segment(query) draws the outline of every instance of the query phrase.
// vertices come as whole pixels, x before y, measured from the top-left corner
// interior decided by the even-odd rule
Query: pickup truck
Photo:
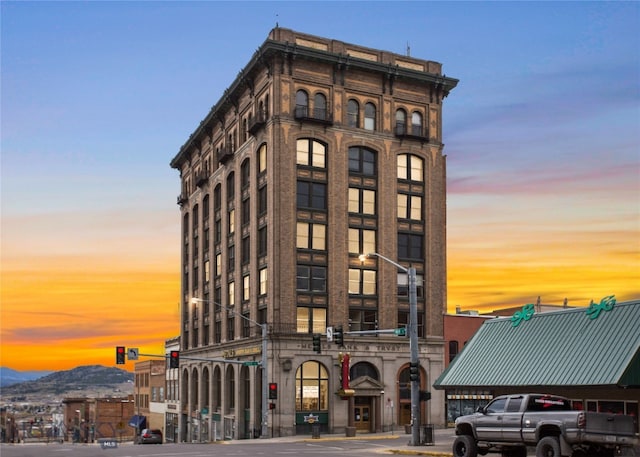
[[[633,416],[572,410],[570,400],[563,397],[543,394],[517,394],[497,397],[474,414],[458,417],[455,422],[456,437],[453,444],[453,457],[474,457],[492,452],[500,452],[505,457],[527,457],[527,446],[535,447],[536,457],[612,457],[625,448],[631,449],[638,443]]]

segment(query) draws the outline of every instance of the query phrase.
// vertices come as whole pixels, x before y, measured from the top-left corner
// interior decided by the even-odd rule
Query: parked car
[[[485,407],[479,408],[476,414],[458,417],[455,422],[457,436],[453,445],[453,456],[458,457],[475,457],[492,452],[501,452],[503,456],[514,457],[525,457],[527,453],[527,446],[536,447],[536,457],[558,457],[562,456],[583,457],[614,457],[620,450],[632,448],[638,441],[635,432],[634,417],[624,415],[571,410],[570,401],[563,397],[538,394],[517,394],[497,397]]]
[[[161,430],[157,429],[143,429],[139,437],[138,444],[163,444],[163,436]]]

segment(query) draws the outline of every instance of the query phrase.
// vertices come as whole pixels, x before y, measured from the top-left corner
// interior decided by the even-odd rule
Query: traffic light
[[[335,328],[334,333],[334,337],[335,343],[339,346],[344,346],[344,338],[343,327],[339,326]]]
[[[419,381],[420,377],[419,368],[419,363],[410,362],[410,380],[413,381]]]
[[[179,368],[179,351],[170,351],[170,362],[169,367],[173,369],[174,368]]]
[[[125,364],[125,347],[123,346],[116,346],[116,364]]]
[[[269,383],[269,394],[268,396],[269,400],[277,400],[278,392],[278,387],[277,383]]]
[[[313,348],[314,352],[319,353],[321,353],[321,339],[319,334],[314,334],[313,337]]]

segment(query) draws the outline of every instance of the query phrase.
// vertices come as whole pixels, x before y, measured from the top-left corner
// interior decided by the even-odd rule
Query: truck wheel
[[[560,457],[560,447],[559,442],[557,438],[552,436],[548,436],[541,439],[538,443],[536,447],[536,457]]]
[[[455,438],[453,445],[453,457],[477,457],[478,453],[477,443],[473,437],[468,435],[460,435]]]

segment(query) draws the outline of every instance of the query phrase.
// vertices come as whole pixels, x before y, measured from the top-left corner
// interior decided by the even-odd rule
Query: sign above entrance
[[[310,414],[305,416],[304,417],[304,422],[307,423],[312,424],[318,421],[319,420],[319,416],[317,415]]]

